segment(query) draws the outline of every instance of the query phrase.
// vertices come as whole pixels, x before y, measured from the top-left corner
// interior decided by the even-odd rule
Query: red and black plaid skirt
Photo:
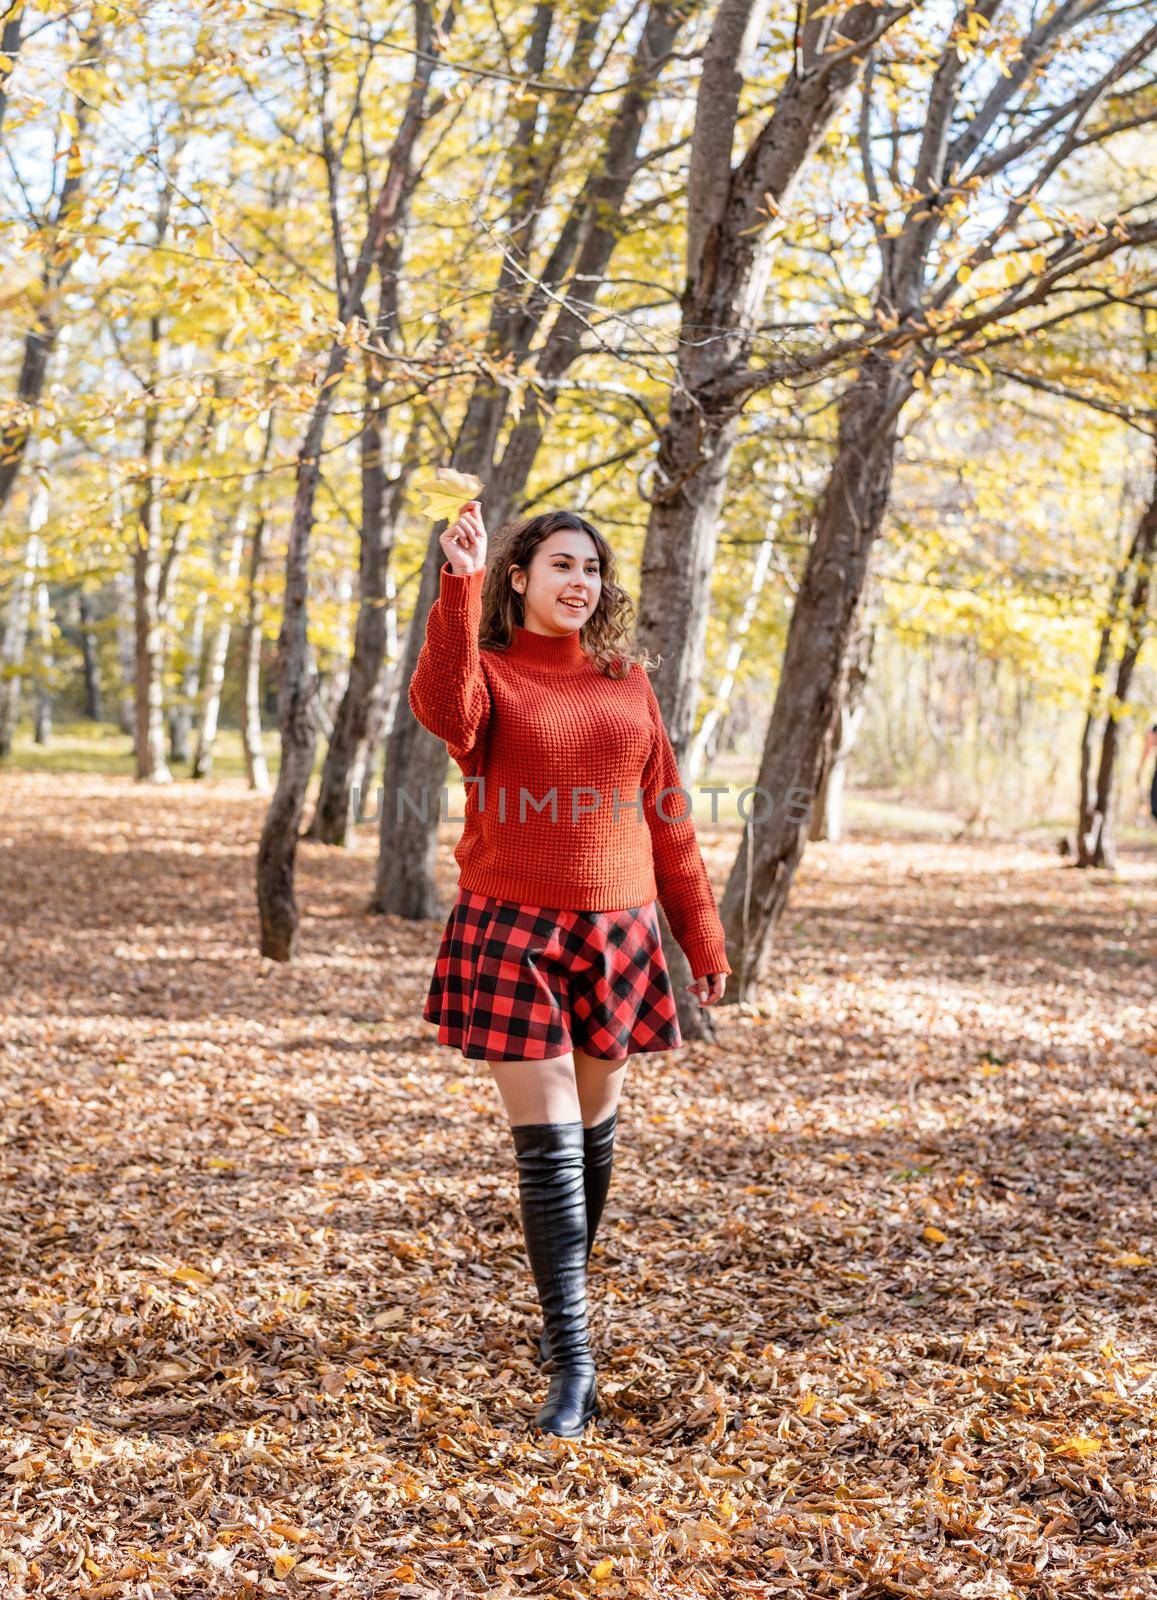
[[[677,1049],[683,1042],[677,1019],[674,995],[662,948],[655,905],[606,912],[557,909],[500,900],[460,888],[445,927],[423,1011],[424,1020],[438,1024],[437,1042],[457,1048],[469,1060],[535,1060],[556,1058],[576,1047],[603,1060],[620,1060],[631,1054]]]

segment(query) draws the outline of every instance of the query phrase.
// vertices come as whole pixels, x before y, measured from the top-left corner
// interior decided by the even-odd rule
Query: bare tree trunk
[[[136,714],[135,680],[136,658],[134,571],[125,570],[116,575],[116,634],[120,679],[118,703],[118,727],[135,740]]]
[[[352,779],[353,802],[357,821],[379,820],[377,809],[368,812],[367,800],[370,796],[379,753],[393,723],[399,685],[400,660],[397,623],[396,586],[391,568],[387,571],[385,612],[386,620],[385,664],[372,699],[366,737]]]
[[[900,408],[912,390],[909,366],[871,354],[862,359],[857,376],[840,404],[837,444],[831,475],[817,511],[815,531],[789,630],[783,666],[745,835],[723,896],[721,911],[732,969],[726,999],[744,998],[750,980],[756,977],[773,928],[782,911],[810,829],[815,794],[830,754],[839,707],[839,691],[864,592],[871,553],[888,504]]]
[[[241,737],[249,788],[264,794],[270,790],[269,773],[262,742],[260,669],[263,637],[264,600],[259,582],[264,556],[266,513],[263,505],[258,512],[251,541],[247,586],[246,616],[241,653],[242,682],[240,704]]]
[[[370,755],[371,728],[381,704],[383,673],[387,642],[387,615],[390,562],[407,482],[413,470],[417,429],[413,428],[399,471],[389,479],[386,470],[387,433],[381,410],[385,371],[375,352],[366,359],[365,395],[361,438],[361,519],[359,553],[359,610],[347,684],[328,745],[309,837],[337,846],[351,845],[366,783],[358,778],[372,762]],[[374,343],[385,352],[396,339],[399,316],[399,282],[413,183],[410,173],[400,200],[396,223],[384,243],[378,264],[379,294]]]
[[[269,792],[270,780],[262,741],[260,672],[263,639],[264,599],[261,588],[261,573],[265,555],[267,512],[264,490],[264,475],[271,453],[276,424],[275,411],[270,407],[254,483],[254,493],[260,487],[249,555],[246,583],[245,618],[240,655],[241,677],[240,712],[240,733],[249,789],[261,793]]]
[[[45,746],[51,738],[52,722],[54,660],[52,616],[47,584],[42,580],[37,584],[35,605],[37,664],[34,710],[34,743]]]
[[[712,704],[703,717],[698,732],[693,738],[687,759],[686,780],[689,785],[697,780],[721,723],[734,686],[738,669],[743,657],[744,641],[756,612],[770,566],[774,543],[774,532],[759,544],[752,572],[750,588],[739,617],[734,626],[722,674],[715,691]]]
[[[299,919],[294,890],[294,874],[300,824],[315,753],[316,735],[312,704],[316,687],[309,673],[308,603],[309,555],[320,454],[330,410],[348,359],[348,344],[341,337],[334,342],[298,459],[295,500],[287,550],[284,610],[279,640],[279,709],[281,760],[278,778],[262,832],[257,859],[257,883],[262,955],[281,961],[291,959]],[[404,200],[417,138],[425,113],[428,85],[437,58],[432,50],[433,20],[425,0],[415,0],[416,59],[406,110],[392,150],[387,171],[359,256],[341,299],[339,319],[343,325],[361,311],[368,276]]]
[[[206,663],[206,672],[196,752],[191,776],[198,781],[211,775],[214,747],[218,729],[220,706],[230,639],[234,602],[246,541],[246,509],[253,484],[247,483],[243,491],[242,508],[235,519],[227,570],[227,593],[222,604],[221,614],[212,632]]]
[[[435,883],[439,798],[447,777],[449,761],[446,745],[423,728],[414,716],[406,692],[397,693],[394,718],[386,741],[377,874],[370,910],[415,919],[435,919],[441,911]],[[442,550],[433,536],[424,563],[399,681],[399,691],[411,681],[424,638],[425,619],[437,593]]]
[[[847,772],[864,717],[876,631],[870,612],[872,604],[870,596],[866,594],[860,605],[847,653],[844,678],[840,688],[838,714],[830,760],[825,768],[816,798],[810,839],[837,842],[842,838],[844,822],[844,800]]]
[[[21,685],[27,647],[36,576],[42,557],[42,541],[36,531],[30,533],[26,546],[24,562],[10,597],[0,654],[0,757],[10,756],[20,711]],[[44,494],[41,484],[36,492]]]
[[[774,247],[767,228],[772,216],[784,204],[859,73],[863,56],[848,46],[875,37],[890,8],[858,3],[834,19],[835,8],[804,4],[799,10],[793,63],[772,112],[733,171],[732,157],[747,58],[756,43],[766,9],[762,0],[721,0],[704,54],[689,172],[689,219],[678,377],[660,433],[651,507],[642,558],[638,640],[662,661],[651,678],[680,771],[690,748],[701,684],[718,526],[742,407],[727,390],[727,379],[748,364],[764,302]],[[706,1010],[689,1014],[686,1037],[703,1037],[708,1029]],[[684,963],[675,955],[680,990]],[[838,25],[838,51],[831,31]]]
[[[183,645],[183,659],[181,664],[179,693],[169,712],[170,763],[187,765],[191,758],[191,744],[194,713],[200,694],[205,623],[208,600],[207,591],[201,590],[196,594]],[[163,622],[169,609],[164,601],[161,608]]]
[[[99,663],[94,626],[93,606],[89,595],[82,589],[78,596],[78,614],[85,694],[85,718],[97,722],[102,721],[103,707]]]
[[[408,470],[387,484],[383,458],[385,435],[379,412],[380,379],[367,385],[367,404],[361,441],[362,461],[362,509],[359,580],[359,610],[346,690],[337,714],[322,773],[318,800],[309,836],[333,845],[346,846],[354,841],[354,776],[363,763],[375,698],[380,696],[386,645],[387,574]]]
[[[163,626],[162,603],[163,564],[160,473],[162,452],[157,402],[151,393],[145,409],[145,480],[134,559],[135,637],[135,716],[136,780],[164,784],[173,780],[165,758],[165,732],[163,690]],[[154,351],[160,335],[154,317]]]
[[[661,660],[652,680],[677,761],[682,765],[691,741],[703,669],[710,591],[719,519],[738,430],[739,406],[725,388],[729,376],[747,365],[761,314],[775,245],[767,229],[776,208],[782,208],[862,67],[862,56],[845,47],[874,37],[890,15],[888,6],[854,5],[836,19],[832,7],[801,6],[795,61],[770,115],[734,171],[731,162],[746,58],[758,34],[764,10],[758,0],[721,0],[704,56],[689,174],[689,224],[678,377],[660,435],[652,503],[642,558],[638,637]],[[833,51],[832,29],[837,26],[844,49]]]
[[[1081,807],[1078,832],[1077,866],[1116,869],[1116,846],[1113,809],[1116,792],[1120,738],[1120,711],[1127,705],[1135,666],[1144,640],[1148,619],[1154,561],[1157,550],[1157,456],[1155,452],[1153,486],[1132,541],[1127,561],[1117,576],[1110,600],[1110,617],[1102,633],[1094,678],[1093,699],[1100,702],[1099,682],[1107,669],[1113,676],[1113,691],[1096,719],[1092,711],[1087,718],[1081,748]],[[1132,578],[1122,651],[1113,669],[1109,666],[1118,596]],[[1094,785],[1089,783],[1098,722],[1100,726],[1101,747]]]

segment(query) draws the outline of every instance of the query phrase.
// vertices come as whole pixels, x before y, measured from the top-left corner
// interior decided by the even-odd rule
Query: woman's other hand
[[[726,974],[709,974],[686,986],[688,992],[702,1005],[708,1005],[722,999],[726,985]]]
[[[461,506],[457,520],[442,533],[439,540],[442,550],[454,573],[460,576],[467,576],[485,569],[487,550],[487,535],[479,502],[471,501]]]

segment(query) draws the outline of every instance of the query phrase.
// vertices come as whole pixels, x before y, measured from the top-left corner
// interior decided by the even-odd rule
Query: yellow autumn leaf
[[[415,476],[411,486],[413,494],[424,503],[417,506],[418,513],[434,521],[455,521],[462,504],[479,497],[483,486],[482,481],[475,475],[460,472],[448,467],[441,467]]]
[[[801,1416],[807,1416],[814,1408],[817,1402],[818,1397],[814,1392],[808,1391],[801,1400],[797,1410]]]
[[[925,385],[925,376],[922,370],[916,370],[913,374],[912,382],[915,389],[922,389]]]
[[[211,1283],[212,1279],[209,1275],[198,1269],[191,1267],[183,1266],[174,1270],[171,1275],[175,1281],[184,1284],[196,1286],[205,1286]]]
[[[1044,250],[1038,250],[1031,255],[1030,260],[1030,266],[1032,271],[1036,274],[1042,274],[1046,271],[1047,259]]]
[[[609,1558],[603,1558],[591,1570],[590,1576],[596,1582],[604,1582],[611,1576],[614,1566],[613,1560]]]
[[[1073,1436],[1062,1441],[1054,1447],[1054,1453],[1062,1454],[1082,1458],[1093,1454],[1101,1449],[1103,1443],[1101,1439],[1088,1436]]]
[[[274,1558],[273,1569],[275,1577],[279,1579],[285,1578],[297,1564],[297,1557],[289,1552],[278,1552]]]
[[[972,268],[965,264],[958,267],[957,276],[958,282],[966,285],[972,276]]]
[[[1119,1254],[1115,1257],[1112,1264],[1116,1266],[1139,1268],[1152,1264],[1150,1258],[1134,1251],[1127,1251]]]
[[[270,1530],[282,1538],[294,1543],[304,1543],[309,1541],[312,1536],[308,1530],[296,1526],[282,1521],[276,1521],[270,1524]]]
[[[934,1225],[930,1224],[923,1229],[923,1237],[927,1242],[940,1244],[947,1242],[948,1236],[944,1231]]]
[[[940,378],[947,370],[947,361],[942,357],[938,357],[934,362],[931,369],[931,376],[934,378]]]

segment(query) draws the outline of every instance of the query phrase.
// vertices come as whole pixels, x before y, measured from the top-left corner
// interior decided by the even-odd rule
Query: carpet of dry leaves
[[[810,849],[767,981],[743,1012],[718,1010],[718,1042],[636,1059],[623,1103],[616,1181],[591,1267],[604,1418],[581,1442],[543,1440],[525,1431],[546,1383],[532,1356],[540,1322],[522,1248],[510,1138],[486,1069],[434,1044],[419,1011],[441,926],[365,915],[375,841],[347,853],[301,847],[302,953],[289,967],[256,959],[252,867],[264,803],[232,784],[147,791],[118,778],[1,777],[3,1194],[0,1278],[0,1595],[20,1597],[491,1596],[709,1596],[1130,1597],[1157,1594],[1157,1224],[1154,1213],[1156,848],[1131,851],[1117,876],[1075,873],[1036,846],[859,839]],[[703,833],[704,852],[720,886],[735,835]],[[442,854],[446,903],[452,894],[451,828]]]

